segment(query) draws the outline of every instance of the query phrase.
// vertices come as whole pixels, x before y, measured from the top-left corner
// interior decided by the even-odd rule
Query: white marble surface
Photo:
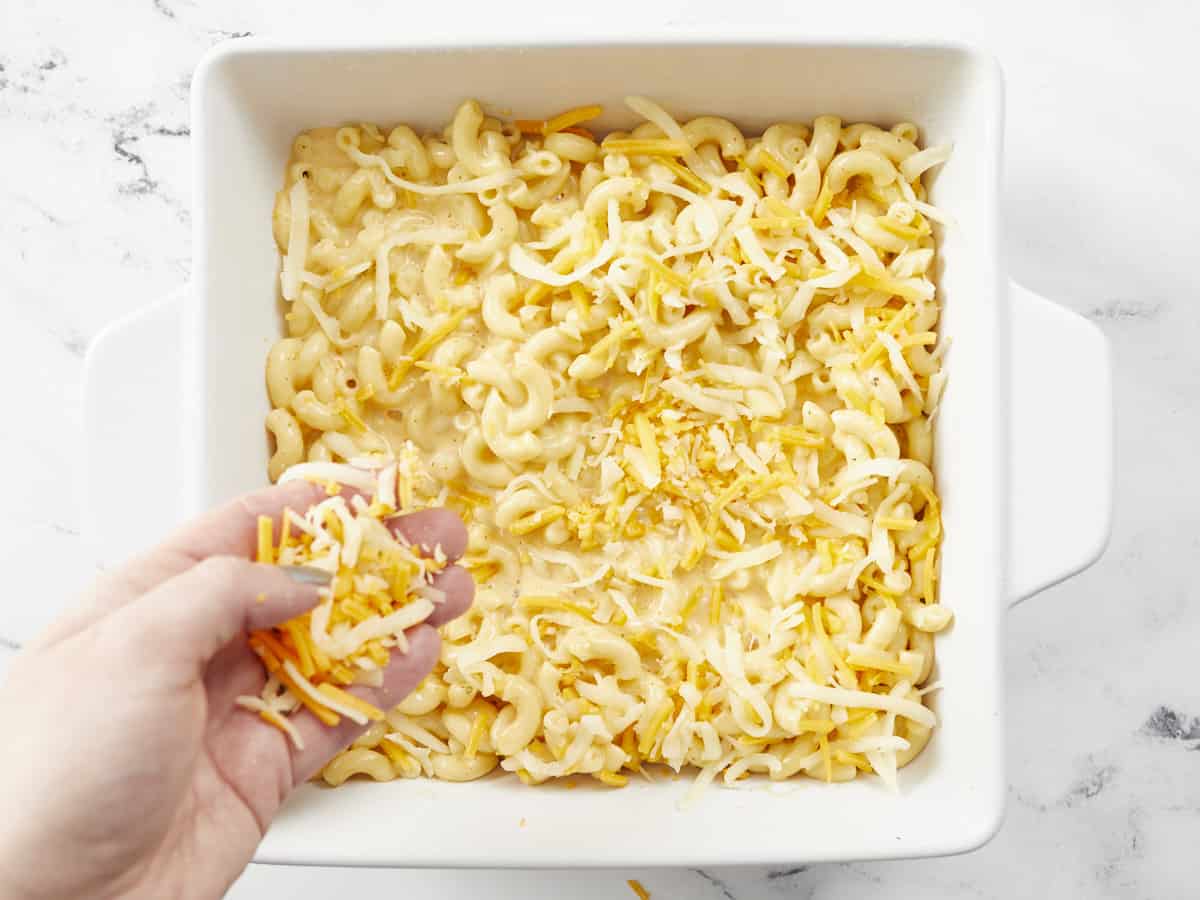
[[[792,23],[808,33],[855,33],[867,20],[881,33],[968,38],[996,51],[1008,75],[1006,248],[1014,277],[1097,320],[1113,340],[1118,428],[1117,521],[1108,553],[1094,569],[1014,610],[1007,639],[1010,792],[1007,822],[996,840],[980,851],[953,859],[812,867],[797,871],[753,869],[546,874],[252,868],[231,892],[234,898],[360,896],[372,891],[420,897],[629,897],[624,880],[636,876],[658,898],[877,897],[1185,897],[1200,890],[1200,688],[1192,665],[1200,636],[1194,562],[1200,554],[1200,487],[1190,468],[1200,436],[1200,272],[1194,263],[1200,231],[1193,201],[1200,196],[1200,111],[1195,102],[1200,7],[1183,1],[1015,0],[978,10],[961,3],[855,3],[853,17],[801,3],[607,2],[585,8],[554,4],[521,20],[567,22],[586,28],[602,6],[609,21],[725,22]],[[7,337],[0,382],[10,385],[0,460],[9,476],[0,508],[0,564],[8,575],[0,608],[1,658],[48,617],[91,573],[79,536],[80,382],[82,350],[103,324],[156,299],[189,275],[188,95],[190,71],[206,47],[230,35],[329,30],[329,2],[130,0],[114,4],[59,0],[0,0],[0,319]],[[405,3],[358,0],[338,4],[363,34],[400,36],[414,28],[451,29],[464,16],[462,3],[417,15]],[[513,9],[537,4],[486,5],[473,18],[514,27]]]

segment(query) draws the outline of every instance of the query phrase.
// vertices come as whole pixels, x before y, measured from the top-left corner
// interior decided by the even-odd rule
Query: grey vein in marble
[[[723,880],[702,869],[692,869],[695,873],[720,891],[722,896],[728,900],[738,900]]]
[[[1190,717],[1166,706],[1160,706],[1153,712],[1140,729],[1140,733],[1153,737],[1179,741],[1189,741],[1200,740],[1200,717]]]
[[[784,869],[767,870],[766,879],[769,881],[776,881],[782,879],[788,879],[805,872],[810,868],[807,866],[797,866]]]
[[[150,176],[149,169],[144,159],[130,147],[140,140],[139,132],[146,131],[145,123],[152,110],[149,106],[132,108],[121,113],[109,120],[112,129],[113,151],[121,159],[133,165],[138,171],[138,177],[119,186],[118,190],[124,194],[141,195],[154,193],[159,185],[158,181]]]
[[[1113,780],[1117,773],[1116,765],[1106,765],[1098,767],[1089,759],[1089,772],[1073,784],[1061,801],[1062,805],[1070,808],[1086,802],[1098,796]]]
[[[1091,320],[1113,322],[1117,323],[1130,321],[1143,322],[1153,321],[1160,316],[1164,308],[1162,303],[1151,301],[1121,299],[1110,301],[1090,308],[1085,313]]]

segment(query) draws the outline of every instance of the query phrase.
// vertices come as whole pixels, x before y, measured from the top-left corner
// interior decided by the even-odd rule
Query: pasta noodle
[[[643,124],[598,140],[584,126],[598,106],[505,126],[468,100],[439,135],[364,126],[313,129],[297,139],[275,210],[288,334],[268,355],[272,479],[297,460],[386,459],[411,442],[424,461],[411,486],[416,504],[449,504],[467,521],[471,541],[463,561],[479,585],[473,610],[444,627],[441,660],[417,692],[388,715],[388,726],[331,763],[325,779],[335,784],[354,774],[470,780],[500,768],[529,784],[580,774],[617,787],[648,764],[696,768],[700,783],[803,774],[832,782],[874,771],[890,784],[927,742],[936,720],[921,691],[933,668],[934,636],[953,619],[936,595],[942,519],[931,470],[931,427],[942,385],[933,225],[948,218],[929,205],[923,178],[949,156],[949,147],[919,147],[911,124],[889,131],[828,116],[773,125],[758,138],[713,115],[680,122],[645,97],[627,101]]]

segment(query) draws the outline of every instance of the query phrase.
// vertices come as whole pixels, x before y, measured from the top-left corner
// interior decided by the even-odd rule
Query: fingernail
[[[310,566],[281,566],[282,571],[293,580],[301,584],[320,586],[327,586],[332,580],[331,574],[325,570]]]

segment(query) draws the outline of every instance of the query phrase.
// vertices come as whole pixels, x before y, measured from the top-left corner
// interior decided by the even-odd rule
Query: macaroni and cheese
[[[502,768],[530,784],[580,774],[617,787],[652,762],[732,783],[751,773],[841,781],[874,771],[888,782],[925,747],[936,719],[926,702],[936,634],[952,620],[936,593],[942,516],[931,469],[932,425],[942,387],[933,225],[945,217],[927,202],[922,174],[948,157],[948,147],[920,148],[916,126],[846,125],[834,116],[776,124],[749,138],[728,120],[706,115],[681,122],[647,98],[629,97],[640,125],[599,139],[585,127],[602,110],[585,106],[549,120],[504,122],[467,100],[440,134],[362,124],[310,130],[297,137],[274,215],[287,334],[267,356],[273,479],[298,462],[386,459],[410,441],[421,451],[412,482],[417,504],[455,507],[469,524],[467,565],[479,584],[473,610],[442,629],[444,649],[434,674],[324,771],[331,784],[356,774],[469,780]]]

